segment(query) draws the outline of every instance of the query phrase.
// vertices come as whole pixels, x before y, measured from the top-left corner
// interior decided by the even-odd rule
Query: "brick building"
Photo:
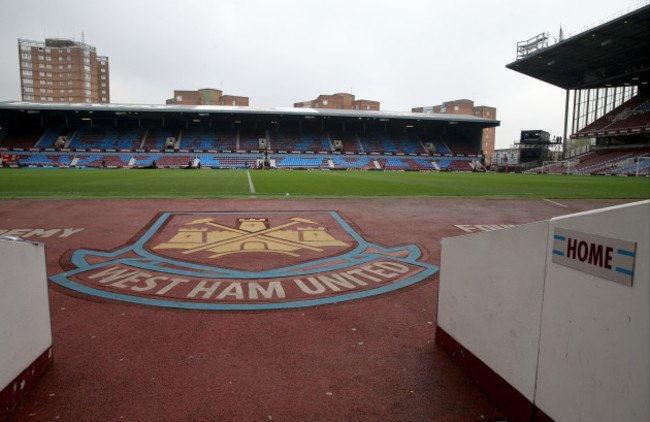
[[[436,106],[412,108],[412,112],[438,113],[443,114],[456,114],[471,115],[492,120],[496,120],[496,108],[488,106],[474,106],[473,100],[461,99],[462,100],[449,101]],[[492,157],[495,149],[495,127],[483,129],[481,142],[481,146],[487,165],[491,164]]]
[[[355,100],[355,95],[344,93],[338,93],[331,95],[321,95],[315,100],[294,103],[294,108],[312,108],[335,109],[345,109],[365,111],[380,111],[380,104],[378,101],[366,100]]]
[[[238,106],[249,106],[249,98],[247,97],[230,95],[223,95],[222,90],[207,88],[195,91],[183,90],[174,90],[174,97],[166,100],[166,104],[191,105],[215,105]]]
[[[22,39],[18,39],[18,46],[21,92],[22,100],[30,102],[81,103],[110,103],[110,91],[109,62],[108,57],[97,55],[96,48],[85,43],[67,39],[47,39],[43,42]]]

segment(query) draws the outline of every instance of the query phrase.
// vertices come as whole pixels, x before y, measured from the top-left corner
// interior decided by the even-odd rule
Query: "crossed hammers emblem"
[[[256,238],[268,242],[272,242],[297,248],[302,248],[322,252],[323,249],[298,242],[267,236],[269,234],[282,229],[301,223],[314,224],[319,224],[310,220],[299,218],[291,218],[290,222],[273,228],[269,228],[257,231],[248,231],[230,227],[216,223],[210,218],[206,218],[193,221],[185,225],[199,225],[203,224],[222,229],[235,233],[240,234],[240,236],[222,240],[207,243],[200,246],[181,252],[184,254],[188,254],[219,247],[239,242],[251,238]]]

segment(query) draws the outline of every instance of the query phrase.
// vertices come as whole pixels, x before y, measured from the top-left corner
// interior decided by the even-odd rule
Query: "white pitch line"
[[[561,207],[568,208],[568,206],[551,200],[544,198],[542,198],[543,200],[551,203]]]
[[[256,193],[250,174],[248,169],[247,172],[249,184],[250,190],[251,195]]]

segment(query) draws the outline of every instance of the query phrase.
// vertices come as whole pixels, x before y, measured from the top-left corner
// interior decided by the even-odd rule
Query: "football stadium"
[[[554,44],[545,33],[517,44],[517,59],[506,68],[566,90],[564,135],[553,139],[543,129],[524,128],[516,145],[499,159],[486,160],[482,134],[502,122],[473,115],[421,112],[218,105],[78,103],[0,101],[0,227],[1,287],[0,420],[344,421],[646,421],[650,415],[649,269],[650,139],[650,6],[646,5]]]

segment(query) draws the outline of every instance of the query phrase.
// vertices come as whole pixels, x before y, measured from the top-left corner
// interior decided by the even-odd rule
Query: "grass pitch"
[[[180,199],[261,198],[286,198],[288,192],[291,198],[402,197],[520,198],[650,199],[650,177],[617,177],[480,173],[386,172],[362,171],[218,170],[104,170],[78,169],[25,169],[0,169],[0,199]]]

